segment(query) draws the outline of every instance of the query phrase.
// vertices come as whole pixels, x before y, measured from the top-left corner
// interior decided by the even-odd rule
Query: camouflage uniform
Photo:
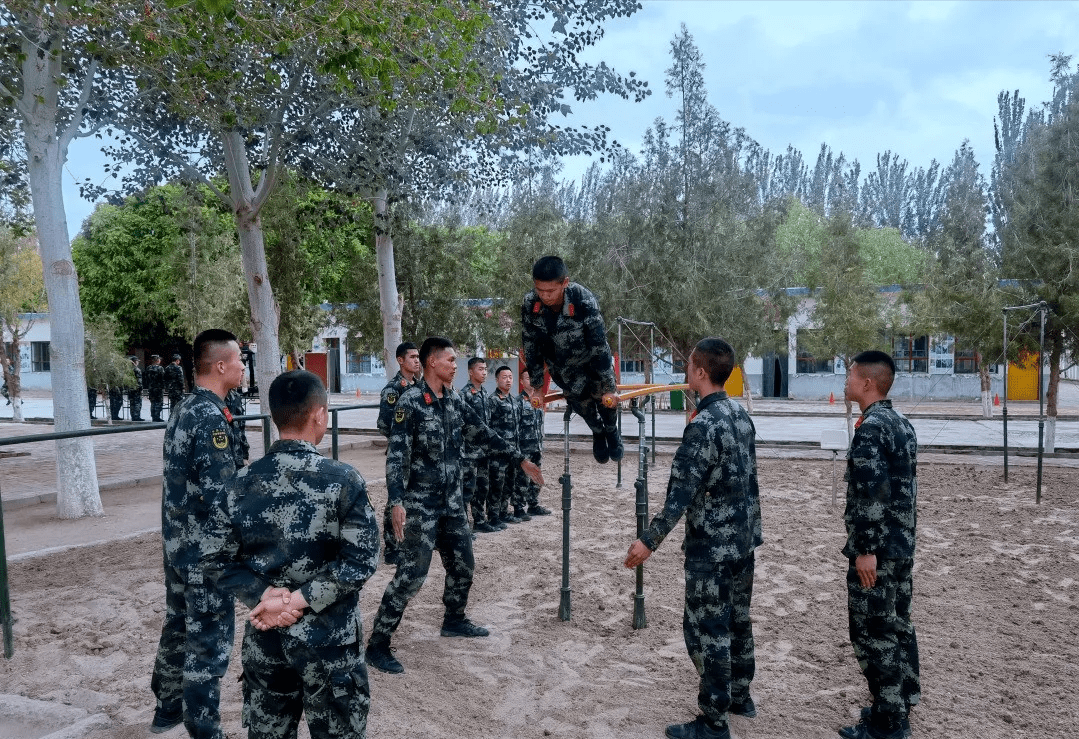
[[[537,466],[541,466],[544,436],[544,410],[533,407],[527,393],[521,392],[518,397],[520,408],[520,422],[519,445],[522,453]],[[524,474],[517,474],[516,479],[516,496],[522,506],[534,507],[539,505],[539,486]]]
[[[605,393],[616,391],[612,352],[606,338],[606,330],[597,300],[589,290],[571,281],[565,289],[562,310],[558,313],[543,305],[534,289],[526,295],[522,307],[522,345],[529,374],[535,388],[542,387],[545,365],[556,384],[562,389],[569,407],[585,421],[593,433],[611,432],[616,428],[618,409],[605,407],[600,400]]]
[[[514,496],[518,467],[507,459],[502,458],[491,460],[488,510],[493,520],[505,520],[511,517],[513,505],[517,505]],[[520,408],[516,397],[511,394],[503,395],[498,390],[488,397],[489,420],[488,425],[495,433],[516,450],[520,449],[518,441],[520,420]]]
[[[123,389],[114,386],[110,386],[108,392],[110,414],[111,420],[121,420],[121,413],[123,406]]]
[[[164,367],[164,392],[169,397],[170,411],[170,415],[174,412],[185,394],[185,381],[183,369],[179,364],[171,363]]]
[[[847,497],[844,517],[848,539],[842,551],[849,560],[848,580],[849,632],[854,651],[874,699],[869,724],[878,732],[889,733],[899,731],[912,706],[920,701],[919,659],[915,630],[911,617],[912,595],[912,572],[915,544],[917,489],[916,471],[917,441],[914,429],[905,417],[893,410],[890,399],[873,402],[859,418],[847,457]],[[873,589],[861,586],[855,567],[856,556],[863,554],[877,555],[877,580]]]
[[[495,434],[452,387],[446,386],[440,399],[422,378],[418,384],[404,393],[399,400],[390,437],[386,469],[388,497],[390,505],[402,505],[406,513],[404,540],[401,544],[401,560],[393,579],[387,586],[374,622],[370,643],[387,643],[398,626],[406,606],[425,581],[435,548],[439,551],[446,573],[443,600],[447,621],[463,619],[474,572],[472,540],[464,505],[461,484],[461,450],[464,443],[478,446],[489,456],[511,457],[517,465],[524,459],[519,452]]]
[[[209,580],[253,609],[268,586],[299,590],[310,606],[295,625],[262,632],[247,623],[242,648],[244,692],[243,724],[249,728],[248,739],[280,739],[296,737],[301,711],[305,715],[312,739],[335,737],[364,738],[370,699],[366,668],[361,653],[361,622],[358,605],[360,589],[376,569],[379,543],[378,527],[362,477],[346,464],[323,458],[312,444],[298,440],[278,440],[264,457],[237,473],[226,487],[224,508],[214,512],[202,560]]]
[[[376,425],[379,432],[388,437],[392,426],[394,410],[399,399],[405,390],[415,385],[415,380],[407,380],[399,370],[394,377],[385,385],[380,394],[380,400],[379,411]],[[399,545],[392,533],[392,514],[390,505],[388,501],[384,509],[383,524],[383,554],[385,562],[392,565],[398,564],[399,554]]]
[[[224,401],[211,391],[199,386],[181,406],[172,410],[165,433],[163,452],[162,536],[166,597],[166,611],[151,684],[160,712],[175,713],[182,705],[185,726],[194,739],[224,739],[219,716],[220,680],[226,671],[234,636],[234,601],[206,582],[200,562],[211,511],[222,503],[224,484],[236,471]]]
[[[138,367],[133,365],[133,370],[135,381],[135,387],[127,391],[129,406],[131,421],[141,421],[142,399],[142,392],[143,388],[142,377],[142,372]]]
[[[702,714],[719,729],[726,726],[729,707],[748,702],[750,684],[755,672],[754,642],[750,612],[754,567],[754,549],[762,543],[761,522],[753,423],[743,408],[721,391],[705,396],[684,432],[682,441],[673,461],[664,507],[640,538],[649,549],[655,550],[685,512],[685,600],[683,628],[687,649],[700,677],[698,701]]]
[[[246,414],[245,402],[243,396],[238,389],[232,388],[225,397],[225,404],[230,412],[230,430],[232,438],[232,446],[237,468],[243,467],[250,456],[250,444],[246,434],[246,421],[233,420],[233,417],[238,417]]]
[[[144,371],[145,386],[150,404],[151,421],[156,422],[162,422],[164,388],[164,368],[159,364],[150,364]]]
[[[465,505],[471,507],[474,524],[483,522],[496,511],[494,505],[488,509],[490,482],[490,463],[480,450],[466,443],[462,451],[462,486]],[[490,423],[488,404],[489,395],[483,385],[477,387],[470,381],[459,391],[463,401],[471,407],[486,425]]]

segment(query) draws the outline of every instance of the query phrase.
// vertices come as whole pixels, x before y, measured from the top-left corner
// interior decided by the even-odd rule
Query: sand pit
[[[631,629],[634,575],[620,565],[634,532],[633,467],[617,490],[613,466],[600,467],[582,454],[573,458],[572,621],[558,620],[561,544],[561,512],[480,537],[475,545],[478,567],[469,610],[472,619],[493,629],[490,639],[440,639],[442,569],[436,557],[427,583],[407,611],[394,643],[406,673],[397,677],[373,672],[369,736],[378,738],[561,737],[569,738],[662,737],[664,724],[691,719],[696,713],[695,676],[682,642],[681,526],[646,564],[646,630]],[[1074,470],[1047,469],[1043,504],[1034,505],[1034,470],[1016,469],[1005,487],[999,469],[952,464],[921,466],[915,614],[922,657],[924,703],[911,714],[914,736],[953,738],[1072,737],[1079,718],[1074,692],[1079,683],[1079,491]],[[753,615],[756,626],[758,670],[753,692],[761,714],[755,719],[731,718],[733,735],[744,738],[836,737],[835,728],[851,721],[868,696],[847,641],[841,513],[830,510],[831,466],[827,461],[760,460],[765,544],[758,551]],[[148,684],[163,610],[159,536],[149,534],[129,540],[55,553],[13,563],[11,579],[16,626],[16,658],[0,661],[0,691],[106,712],[114,726],[89,735],[95,739],[145,737],[153,702]],[[225,728],[230,737],[241,737],[238,648],[222,693]],[[382,566],[361,597],[365,628],[369,626],[391,570]],[[544,504],[559,509],[562,458],[548,457]],[[653,512],[661,503],[671,457],[661,454],[649,477]],[[372,484],[372,499],[380,510],[385,487]]]

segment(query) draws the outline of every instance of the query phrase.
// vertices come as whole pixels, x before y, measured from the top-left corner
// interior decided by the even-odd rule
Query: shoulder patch
[[[407,412],[405,408],[398,408],[395,413],[394,419],[396,423],[403,423],[407,417]]]
[[[219,429],[212,432],[212,441],[215,448],[222,450],[228,448],[228,435],[225,429]]]
[[[572,302],[568,302],[568,314],[570,317],[574,317],[575,313],[575,306]]]
[[[397,403],[398,397],[397,393],[391,390],[386,397],[386,403],[391,406]]]

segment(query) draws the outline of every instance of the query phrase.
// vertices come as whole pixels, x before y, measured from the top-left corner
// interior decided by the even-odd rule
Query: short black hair
[[[326,389],[320,378],[312,372],[304,370],[295,370],[279,374],[270,384],[268,396],[271,417],[275,425],[280,429],[292,428],[300,426],[314,407],[326,406],[328,397]]]
[[[159,361],[161,360],[161,356],[157,354],[152,354],[150,358],[152,362],[153,361]]]
[[[533,280],[540,281],[560,281],[568,276],[568,270],[566,265],[562,258],[554,255],[548,255],[541,258],[534,263],[532,270],[532,274]]]
[[[872,379],[881,393],[886,396],[894,381],[896,366],[892,357],[885,352],[877,350],[868,350],[855,355],[851,362],[864,368],[866,377]]]
[[[732,346],[725,340],[719,337],[709,337],[701,340],[696,344],[693,351],[697,357],[696,364],[704,369],[713,385],[723,386],[729,378],[735,365],[735,352]]]
[[[172,361],[180,361],[182,358],[180,354],[173,354],[171,360]]]
[[[417,346],[412,342],[406,341],[399,344],[396,349],[395,357],[400,358],[405,357],[410,350],[416,350]]]
[[[479,364],[486,364],[486,358],[475,356],[469,359],[466,367],[470,370],[475,366]]]
[[[220,347],[231,342],[237,342],[236,336],[227,330],[219,329],[207,329],[196,336],[193,345],[193,361],[195,373],[199,375],[205,374],[209,371],[214,351]]]
[[[496,380],[501,372],[506,371],[512,372],[511,368],[507,365],[501,365],[495,370],[494,375]]]
[[[453,342],[445,337],[433,336],[425,339],[419,350],[419,358],[422,366],[426,367],[428,358],[436,351],[454,348]]]

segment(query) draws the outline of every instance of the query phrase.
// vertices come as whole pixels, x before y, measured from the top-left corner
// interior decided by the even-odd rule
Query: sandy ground
[[[492,628],[491,638],[472,640],[439,638],[443,571],[436,557],[427,583],[407,611],[393,645],[407,672],[397,676],[372,672],[371,738],[547,737],[662,737],[665,724],[689,720],[696,714],[696,676],[683,647],[681,526],[646,564],[646,629],[631,629],[634,576],[620,564],[634,532],[633,470],[622,488],[614,487],[614,470],[575,454],[570,461],[574,493],[571,569],[572,621],[558,619],[561,562],[560,455],[548,458],[544,502],[557,513],[478,539],[475,547],[478,566],[468,611],[473,619]],[[1043,503],[1034,505],[1034,469],[1015,469],[1007,486],[998,470],[959,463],[921,466],[915,613],[921,650],[924,700],[910,717],[915,736],[952,738],[1071,737],[1078,721],[1079,649],[1075,638],[1079,615],[1079,495],[1075,470],[1047,469]],[[758,550],[754,607],[758,669],[753,691],[760,713],[756,719],[731,718],[732,734],[742,738],[835,737],[836,728],[851,721],[868,696],[847,639],[841,514],[830,509],[831,464],[817,461],[761,460],[765,544]],[[159,535],[150,534],[16,561],[10,569],[16,628],[16,658],[0,661],[0,692],[68,703],[110,715],[115,725],[92,735],[93,739],[145,737],[153,706],[149,681],[163,610]],[[228,736],[242,738],[238,656],[223,686],[223,715]],[[133,492],[106,502],[112,516],[153,516],[158,509],[155,494]],[[392,570],[382,566],[363,591],[361,607],[367,629]],[[661,505],[670,458],[661,454],[649,476],[652,510]],[[381,451],[355,451],[352,460],[370,481],[382,477]],[[7,519],[9,541],[20,531],[18,512]],[[372,484],[371,499],[380,510],[385,486]],[[109,538],[104,521],[89,540]],[[182,727],[165,736],[184,736]]]

